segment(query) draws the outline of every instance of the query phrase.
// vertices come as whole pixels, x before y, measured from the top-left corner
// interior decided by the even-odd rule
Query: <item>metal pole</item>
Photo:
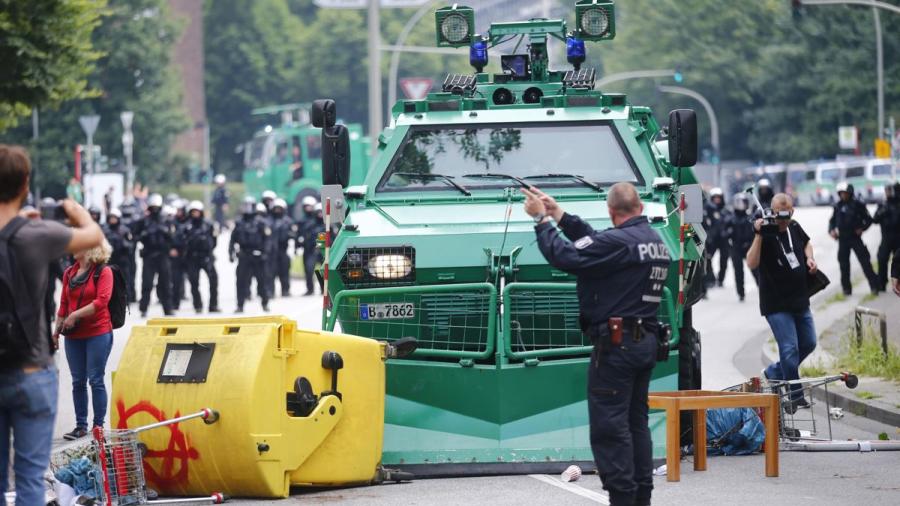
[[[210,149],[210,130],[208,122],[204,122],[203,127],[203,159],[202,163],[203,171],[207,178],[206,184],[204,186],[204,202],[207,206],[211,205],[211,197],[213,181],[213,175],[211,170]]]
[[[88,174],[93,175],[94,173],[94,166],[93,133],[87,135],[88,151],[87,161],[88,169]],[[85,207],[89,207],[91,205],[90,196],[90,185],[83,185],[84,193],[84,203]]]
[[[39,138],[39,113],[37,108],[33,106],[32,111],[33,145],[31,156],[33,163],[32,162],[31,184],[34,189],[34,203],[36,208],[41,199],[41,191],[40,186],[37,182],[37,176],[39,169],[39,154],[40,152],[38,144]]]
[[[438,0],[430,0],[416,11],[408,20],[397,37],[393,47],[397,47],[402,46],[414,27],[421,19],[426,14],[430,11],[432,7]],[[392,50],[389,73],[388,94],[388,106],[393,107],[397,100],[397,88],[399,64],[401,54],[400,51]]]
[[[369,120],[369,135],[372,140],[372,149],[374,153],[378,145],[378,138],[382,125],[382,93],[380,63],[380,0],[369,0],[368,9],[368,82]]]
[[[878,8],[874,7],[872,8],[875,26],[876,44],[877,78],[878,128],[876,138],[881,139],[884,135],[884,73],[883,46],[882,27],[880,19],[880,12]]]
[[[710,120],[711,138],[712,147],[717,158],[715,181],[716,186],[720,186],[721,172],[721,163],[719,130],[719,126],[716,114],[711,104],[704,96],[697,92],[688,88],[673,86],[659,86],[660,91],[688,96],[696,100],[702,104],[705,109]]]

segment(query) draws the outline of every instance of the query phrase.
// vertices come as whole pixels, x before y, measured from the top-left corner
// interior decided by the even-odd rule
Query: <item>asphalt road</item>
[[[764,478],[762,456],[712,458],[707,472],[695,473],[683,464],[681,483],[667,483],[664,477],[656,478],[655,504],[791,504],[900,504],[900,452],[856,453],[815,453],[783,452],[781,458],[781,477]],[[536,475],[482,478],[419,480],[406,484],[332,490],[299,490],[283,503],[334,504],[609,504],[596,476],[584,476],[578,483],[564,484],[556,476]],[[705,388],[718,389],[744,381],[763,367],[762,348],[765,344],[767,325],[759,313],[756,285],[746,272],[747,299],[739,302],[733,286],[733,276],[729,274],[724,288],[710,290],[709,297],[694,309],[694,323],[703,336],[703,379]],[[800,208],[795,215],[812,239],[818,263],[835,284],[839,284],[836,244],[826,233],[830,208]],[[319,328],[322,297],[276,298],[271,304],[272,314],[283,314],[298,321],[301,327]],[[897,428],[885,426],[847,414],[844,419],[833,424],[835,437],[871,439],[883,431],[900,440]],[[220,305],[226,312],[218,316],[226,316],[236,307],[234,265],[229,263],[225,254],[226,238],[221,238],[217,254],[220,283]],[[60,369],[60,401],[56,432],[57,438],[74,426],[68,367],[61,352],[57,359]],[[117,331],[108,370],[115,370],[131,327],[144,322],[133,307],[125,327]],[[817,328],[824,329],[843,314],[832,314],[826,309],[816,313]],[[879,240],[879,231],[874,228],[864,236],[873,254]],[[259,299],[246,304],[246,315],[260,314]],[[834,291],[833,287],[814,301],[813,307],[822,307],[824,298]],[[182,304],[182,316],[193,316],[190,302]],[[299,294],[305,290],[301,281],[294,281],[292,293]],[[162,317],[160,306],[152,305],[149,317]],[[242,504],[260,504],[274,501],[244,500],[233,501]],[[864,283],[856,290],[867,291]],[[855,273],[860,269],[853,259]]]

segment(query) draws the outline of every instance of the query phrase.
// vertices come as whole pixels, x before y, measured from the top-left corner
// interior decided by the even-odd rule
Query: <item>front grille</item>
[[[540,290],[523,288],[519,290],[510,290],[506,302],[509,319],[508,335],[512,352],[521,352],[590,346],[590,340],[580,332],[579,319],[579,308],[577,296],[574,290]]]

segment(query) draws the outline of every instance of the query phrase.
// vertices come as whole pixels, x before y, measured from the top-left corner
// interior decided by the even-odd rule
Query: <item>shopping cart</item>
[[[828,392],[828,385],[835,382],[841,381],[850,389],[856,388],[858,384],[858,377],[848,372],[843,372],[835,375],[786,381],[761,379],[757,377],[752,378],[746,382],[724,389],[728,391],[735,391],[765,393],[774,393],[780,397],[783,412],[779,418],[780,439],[784,442],[804,440],[813,441],[833,441],[831,422],[833,412],[830,403],[831,397]],[[824,416],[827,421],[827,438],[819,434],[819,428],[817,424],[817,413],[822,415],[819,401],[812,394],[812,389],[823,387],[824,393]],[[792,393],[793,389],[799,385],[804,397],[809,404],[809,409],[798,409],[798,405],[793,399],[797,397],[796,393]]]
[[[219,504],[227,500],[222,493],[214,493],[206,497],[148,500],[142,457],[147,448],[138,440],[138,433],[198,418],[209,424],[215,423],[219,417],[218,412],[210,408],[205,408],[199,412],[132,429],[103,430],[100,426],[93,429],[91,438],[84,438],[75,441],[55,451],[51,457],[50,469],[57,481],[64,482],[69,478],[78,481],[77,493],[95,500],[95,504],[109,506],[121,506],[143,504],[177,504],[194,503]]]

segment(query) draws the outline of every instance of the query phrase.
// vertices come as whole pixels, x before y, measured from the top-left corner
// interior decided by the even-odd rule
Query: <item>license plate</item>
[[[413,303],[386,303],[384,304],[360,304],[359,308],[360,318],[362,320],[404,319],[415,317],[415,311]]]

